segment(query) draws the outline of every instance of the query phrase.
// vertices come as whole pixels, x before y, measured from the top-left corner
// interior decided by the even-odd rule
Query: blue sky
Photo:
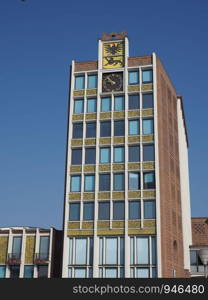
[[[183,95],[190,143],[190,174],[192,209],[192,216],[208,216],[207,205],[207,164],[208,143],[207,136],[208,120],[207,116],[208,104],[206,92],[208,73],[208,2],[204,0],[171,0],[128,1],[108,0],[104,1],[36,0],[0,0],[0,142],[0,226],[40,226],[45,227],[54,226],[60,228],[62,223],[64,188],[64,175],[68,86],[69,67],[72,59],[79,60],[97,60],[97,41],[103,32],[127,31],[130,41],[130,55],[147,55],[155,51],[161,58],[179,94]]]

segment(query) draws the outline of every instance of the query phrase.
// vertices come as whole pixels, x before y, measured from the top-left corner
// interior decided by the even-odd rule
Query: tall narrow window
[[[0,266],[0,278],[5,278],[6,272],[6,266]]]
[[[95,189],[95,176],[93,175],[85,175],[85,191],[89,191],[87,192],[94,191]]]
[[[148,145],[144,145],[143,148],[143,161],[153,161],[155,160],[154,149],[154,145],[152,144]]]
[[[71,164],[74,165],[81,165],[82,163],[82,149],[80,148],[76,149],[72,149],[72,155]]]
[[[139,120],[130,120],[129,123],[129,135],[139,135]]]
[[[71,192],[80,192],[81,186],[81,176],[79,175],[74,175],[76,176],[71,176]]]
[[[18,259],[20,259],[21,255],[22,239],[22,237],[13,237],[12,253],[12,257]]]
[[[105,148],[100,148],[100,163],[104,164],[106,163],[110,163],[110,147],[103,147]]]
[[[153,94],[151,93],[146,93],[148,94],[143,94],[142,99],[143,97],[143,109],[146,109],[153,108]]]
[[[147,219],[155,219],[156,217],[156,211],[155,204],[155,200],[145,200],[144,203],[144,218]]]
[[[83,123],[74,123],[73,126],[73,138],[75,139],[79,139],[83,138]]]
[[[124,136],[125,134],[125,125],[124,120],[120,120],[122,121],[114,121],[114,136]]]
[[[88,113],[92,113],[97,111],[97,99],[95,98],[88,98],[87,101],[87,111]]]
[[[116,220],[123,220],[125,216],[125,205],[124,201],[114,201],[113,204],[113,219]]]
[[[142,73],[142,79],[143,83],[151,83],[153,80],[153,75],[152,70],[143,70]]]
[[[110,189],[110,174],[100,174],[99,177],[99,190],[102,191],[109,191]]]
[[[90,123],[86,123],[86,138],[89,138],[96,137],[96,122],[88,122]]]
[[[93,89],[97,88],[97,75],[95,74],[90,75],[92,74],[88,75],[88,84],[87,85],[88,89]]]
[[[75,100],[74,101],[74,112],[75,114],[79,114],[83,113],[84,108],[84,104],[83,106],[84,102],[83,99],[77,99]]]
[[[86,148],[85,151],[85,164],[95,164],[96,160],[96,149],[94,148]]]
[[[93,220],[94,218],[94,203],[92,202],[86,202],[88,203],[84,203],[83,218],[83,220]]]
[[[69,220],[72,221],[79,221],[80,219],[80,203],[70,203],[69,206]]]
[[[46,260],[48,259],[49,251],[49,236],[41,236],[40,239],[39,255],[39,258],[42,259]]]
[[[154,189],[155,187],[155,173],[153,172],[147,172],[143,174],[144,184],[143,182],[144,188],[145,189]]]
[[[118,173],[114,174],[114,189],[115,191],[124,190],[125,188],[125,184],[124,175],[125,174],[121,173],[116,174]]]
[[[10,266],[10,278],[16,279],[19,278],[20,268],[20,266],[18,265],[14,265]]]
[[[149,242],[148,237],[137,237],[136,240],[136,264],[148,264],[149,262]]]
[[[105,122],[101,122],[100,125],[100,137],[110,137],[111,135],[111,121],[103,121]]]
[[[124,152],[125,154],[124,147],[122,146],[120,147],[114,147],[114,161],[115,163],[119,163],[124,162]]]
[[[143,134],[153,134],[154,130],[154,128],[153,119],[144,119],[143,122]]]
[[[124,110],[124,96],[115,96],[114,99],[114,109],[115,111],[119,111]]]
[[[139,84],[139,71],[129,71],[129,85],[135,84]]]
[[[129,190],[139,190],[140,188],[140,173],[129,173]]]
[[[130,110],[135,109],[139,109],[140,107],[140,99],[139,94],[132,94],[134,95],[129,95],[129,107],[128,109]]]
[[[109,97],[104,97],[102,98],[101,99],[101,112],[106,112],[111,111],[111,98]]]
[[[75,90],[77,90],[84,89],[85,81],[85,77],[83,76],[76,76],[75,79]]]
[[[99,202],[98,209],[98,219],[101,220],[109,220],[110,218],[110,202]]]
[[[133,220],[136,219],[141,219],[141,208],[140,201],[136,200],[138,201],[129,201],[129,219]]]
[[[136,145],[138,146],[129,146],[128,151],[129,149],[128,155],[129,153],[129,162],[139,162],[140,160],[140,146]]]

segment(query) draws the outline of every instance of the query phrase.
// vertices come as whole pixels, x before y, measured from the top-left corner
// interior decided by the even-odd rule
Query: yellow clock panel
[[[124,43],[122,42],[113,42],[109,43],[104,43],[103,46],[103,68],[109,69],[116,68],[122,68],[124,65]]]
[[[108,57],[104,57],[103,60],[103,68],[109,68],[107,69],[118,68],[122,68],[124,65],[124,56],[112,56]]]

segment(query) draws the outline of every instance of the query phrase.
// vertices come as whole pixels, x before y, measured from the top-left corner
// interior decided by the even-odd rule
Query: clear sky
[[[183,95],[190,143],[190,174],[192,209],[192,216],[208,216],[207,176],[208,162],[207,158],[208,148],[208,102],[206,92],[208,81],[208,0],[150,0],[146,1],[136,0],[121,1],[115,0],[96,1],[44,0],[0,0],[0,205],[0,226],[40,226],[45,227],[54,226],[61,229],[64,192],[64,169],[65,161],[67,104],[69,67],[72,59],[79,60],[97,60],[97,41],[103,32],[127,31],[130,41],[130,56],[149,55],[154,51],[160,56],[179,94]]]

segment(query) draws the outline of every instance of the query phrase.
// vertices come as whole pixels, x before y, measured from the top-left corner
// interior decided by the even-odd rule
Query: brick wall
[[[193,245],[197,246],[204,245],[208,245],[208,218],[204,217],[200,217],[202,218],[192,218],[192,241]]]

